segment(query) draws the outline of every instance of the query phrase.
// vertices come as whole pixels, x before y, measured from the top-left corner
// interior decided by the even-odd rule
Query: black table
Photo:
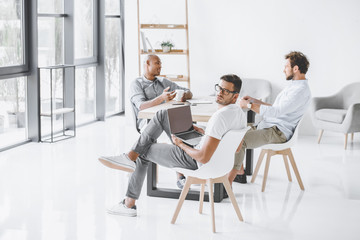
[[[156,163],[150,163],[148,168],[147,177],[147,195],[152,197],[156,197],[171,198],[178,199],[180,195],[181,191],[180,189],[158,188],[156,185],[157,173]],[[224,187],[221,183],[215,183],[214,186],[214,202],[220,202],[227,197]],[[252,175],[253,157],[253,149],[246,149],[246,166],[245,171],[246,175]],[[194,191],[190,190],[185,198],[188,200],[199,200],[199,191]],[[253,123],[255,118],[255,113],[251,111],[248,111],[247,120],[248,118],[248,123]],[[204,201],[209,201],[208,193],[205,191]]]

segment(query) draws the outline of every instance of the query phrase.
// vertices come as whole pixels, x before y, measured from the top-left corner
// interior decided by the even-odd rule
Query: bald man
[[[180,89],[184,90],[184,94],[181,101],[186,101],[187,99],[191,99],[193,95],[189,89],[181,87],[174,82],[162,77],[157,77],[160,75],[162,64],[160,59],[157,55],[149,54],[145,60],[144,65],[144,75],[136,79],[131,83],[130,90],[130,100],[133,106],[136,116],[137,116],[139,111],[145,109],[161,104],[168,101],[172,100],[176,95],[174,94],[176,89]],[[177,186],[182,189],[185,183],[185,178],[182,174],[178,174]],[[146,121],[143,119],[137,119],[137,128],[140,129],[145,125]]]

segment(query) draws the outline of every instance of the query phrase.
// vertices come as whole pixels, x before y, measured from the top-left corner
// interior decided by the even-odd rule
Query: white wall
[[[307,75],[313,96],[322,96],[335,93],[343,86],[351,82],[360,81],[360,76],[356,73],[360,64],[360,1],[354,0],[305,0],[301,1],[285,0],[194,0],[189,0],[189,22],[191,89],[197,96],[213,92],[213,85],[222,74],[234,73],[243,78],[262,78],[271,81],[275,95],[285,86],[285,81],[283,72],[284,60],[284,55],[290,51],[295,50],[301,51],[309,57],[310,67]],[[127,84],[138,75],[137,70],[137,27],[136,0],[126,0],[126,27],[125,31],[126,45],[126,76]],[[316,134],[308,114],[301,129],[301,134]],[[161,9],[161,5],[156,7]]]

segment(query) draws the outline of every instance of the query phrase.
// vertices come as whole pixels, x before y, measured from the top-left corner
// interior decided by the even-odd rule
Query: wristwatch
[[[247,108],[250,109],[251,109],[252,105],[252,103],[251,102],[247,104]]]

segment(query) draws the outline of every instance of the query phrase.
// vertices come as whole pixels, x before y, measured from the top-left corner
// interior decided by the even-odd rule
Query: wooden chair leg
[[[256,178],[262,162],[265,154],[266,154],[267,151],[264,149],[262,149],[260,154],[259,157],[258,161],[255,168],[254,172],[251,179],[251,183],[255,183],[254,182]]]
[[[346,151],[347,147],[348,134],[345,134],[345,139],[344,148]]]
[[[201,188],[199,202],[200,202],[199,209],[199,213],[202,214],[203,206],[204,194],[205,188],[205,184],[201,184]]]
[[[183,203],[189,190],[193,180],[193,178],[189,176],[190,177],[187,177],[184,187],[180,195],[178,203],[174,213],[173,217],[171,221],[172,224],[174,224],[181,209]]]
[[[209,190],[209,200],[211,207],[210,205],[211,209],[211,216],[212,226],[212,230],[215,234],[216,230],[215,225],[215,218],[214,207],[213,190],[213,183],[211,179],[208,179],[207,182]]]
[[[239,208],[235,197],[230,185],[229,181],[225,175],[223,178],[223,183],[226,190],[231,201],[237,215],[239,220],[242,221],[243,221],[243,217],[242,216]]]
[[[289,159],[294,171],[296,177],[299,185],[302,191],[303,190],[304,190],[303,182],[302,181],[297,167],[292,153],[291,149],[288,149],[288,155]]]
[[[324,130],[320,130],[318,138],[318,145],[320,143]]]
[[[290,171],[288,162],[287,157],[288,156],[283,154],[283,156],[282,154],[283,158],[287,174],[288,178],[289,181],[292,182],[291,172]]]
[[[266,162],[266,163],[264,171],[264,174],[262,186],[262,192],[264,192],[266,185],[266,184],[268,173],[270,163],[271,155],[268,151]]]
[[[354,133],[351,133],[351,141],[353,142],[354,137]]]

